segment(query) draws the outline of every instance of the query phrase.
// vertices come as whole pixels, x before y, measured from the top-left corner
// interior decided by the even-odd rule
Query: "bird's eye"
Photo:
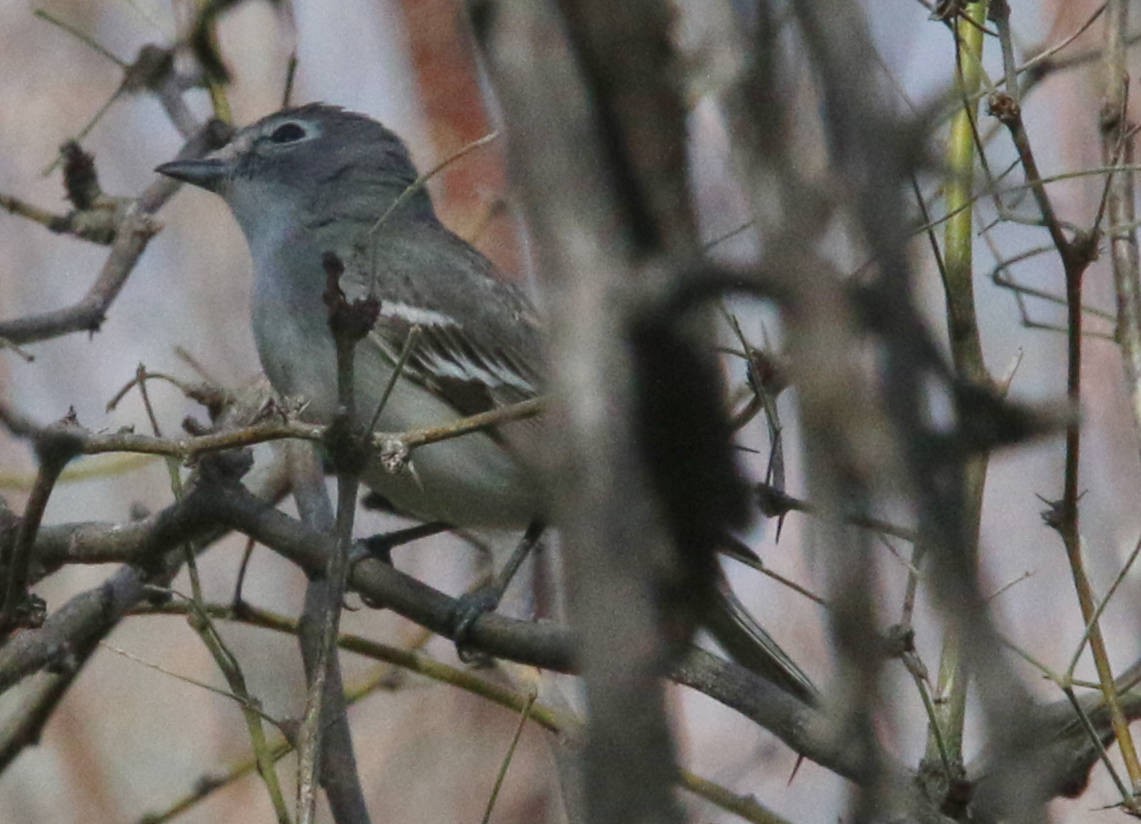
[[[306,136],[306,130],[296,123],[288,122],[274,129],[269,137],[270,141],[274,143],[281,144],[294,142],[301,139]]]

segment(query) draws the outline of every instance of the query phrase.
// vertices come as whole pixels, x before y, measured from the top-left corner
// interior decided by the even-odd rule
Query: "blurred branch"
[[[42,623],[45,605],[42,600],[28,592],[32,548],[50,497],[60,473],[75,453],[75,441],[70,437],[71,417],[44,430],[36,437],[35,446],[39,467],[38,473],[27,502],[14,540],[0,543],[0,567],[4,588],[0,609],[0,643],[7,640],[13,631],[22,627],[37,627]]]
[[[971,192],[976,162],[977,102],[970,102],[981,84],[983,39],[980,27],[987,15],[987,3],[972,3],[950,27],[955,36],[955,84],[962,103],[952,122],[947,151],[947,173],[944,189],[947,210],[955,216],[945,224],[942,274],[945,296],[948,333],[954,370],[964,380],[988,386],[991,380],[985,364],[975,310],[973,249],[974,233],[974,212],[971,206]],[[941,652],[933,720],[930,724],[925,762],[942,764],[949,785],[961,779],[963,767],[963,735],[969,674],[961,646],[964,639],[958,627],[950,627]],[[961,521],[965,545],[955,548],[964,554],[963,565],[974,575],[977,563],[982,501],[986,478],[987,454],[976,455],[964,468]],[[920,564],[929,547],[922,539],[915,549],[915,564]],[[1008,83],[1015,75],[1007,73]]]
[[[378,691],[397,691],[408,685],[404,675],[416,674],[435,682],[452,686],[514,712],[521,712],[531,699],[529,695],[483,677],[472,670],[453,667],[421,651],[422,646],[433,636],[425,630],[407,647],[397,647],[354,634],[342,632],[337,640],[338,648],[386,664],[344,692],[343,700],[348,707]],[[718,783],[682,769],[679,778],[679,786],[718,807],[754,824],[781,824],[784,820],[751,796],[738,795]],[[212,617],[287,634],[297,634],[301,629],[299,623],[279,614],[247,605],[236,611],[227,605],[213,604],[208,609]],[[228,769],[223,776],[212,776],[203,789],[196,790],[163,812],[147,818],[156,824],[184,811],[210,793],[248,775],[255,767],[255,761],[247,760]],[[572,740],[581,737],[584,727],[578,718],[552,706],[536,701],[526,719],[547,731]],[[142,607],[134,612],[140,615],[186,615],[186,604],[172,602]],[[280,758],[293,749],[287,740],[275,743],[275,757]]]
[[[22,631],[0,648],[0,694],[26,675],[47,667],[48,673],[29,691],[22,704],[22,712],[0,731],[0,768],[7,766],[26,745],[37,743],[42,729],[99,644],[130,609],[167,587],[184,560],[183,543],[194,542],[195,550],[201,550],[229,531],[201,520],[201,513],[190,513],[182,502],[147,518],[119,525],[93,524],[43,527],[38,531],[31,559],[30,580],[38,579],[89,550],[107,561],[123,561],[126,565],[99,586],[75,596],[48,616],[39,629]],[[249,480],[256,494],[271,500],[282,495],[286,478],[270,460]],[[257,412],[264,400],[255,391],[223,410],[218,422],[222,426]],[[36,431],[28,421],[18,421],[30,436]]]
[[[672,782],[700,785],[675,766],[660,675],[694,687],[775,733],[802,755],[855,782],[853,817],[938,821],[940,815],[1038,819],[1044,798],[1078,794],[1117,729],[1136,793],[1139,775],[1126,724],[1141,715],[1141,701],[1124,675],[1114,683],[1096,621],[1110,596],[1093,606],[1078,527],[1081,325],[1098,311],[1081,305],[1083,273],[1095,253],[1103,212],[1107,219],[1118,295],[1117,323],[1138,431],[1141,427],[1141,305],[1132,185],[1134,128],[1129,122],[1125,0],[1100,6],[1076,31],[1019,67],[1005,0],[991,0],[1005,75],[989,102],[1020,155],[972,195],[980,129],[973,114],[979,91],[962,89],[946,192],[945,224],[950,364],[915,306],[903,191],[929,150],[936,107],[909,120],[894,117],[870,77],[871,40],[856,0],[727,3],[749,45],[718,43],[741,67],[731,134],[763,264],[737,268],[696,261],[687,151],[699,149],[696,113],[684,105],[672,13],[688,13],[663,0],[640,0],[620,8],[602,0],[475,0],[472,11],[510,126],[510,141],[554,306],[569,307],[554,324],[555,388],[566,401],[547,410],[558,430],[559,512],[565,528],[574,628],[487,615],[470,630],[473,650],[564,672],[583,671],[592,715],[587,761],[592,810],[600,821],[679,820]],[[132,564],[0,647],[0,691],[45,666],[55,670],[28,686],[20,720],[0,731],[0,768],[34,740],[101,637],[181,566],[180,544],[200,548],[232,528],[268,545],[310,575],[301,643],[310,685],[302,810],[308,816],[315,776],[324,785],[338,822],[365,820],[333,644],[355,644],[336,627],[345,588],[449,637],[454,633],[455,601],[350,546],[356,487],[353,468],[341,463],[338,512],[330,511],[311,443],[337,439],[376,451],[397,472],[415,447],[540,412],[543,400],[429,429],[351,436],[262,408],[254,424],[175,439],[69,427],[64,457],[43,459],[22,523],[0,522],[0,559],[9,578],[0,618],[11,622],[29,585],[65,564],[121,561]],[[774,443],[772,478],[756,489],[766,512],[812,511],[811,527],[826,552],[830,633],[841,664],[824,710],[803,703],[732,665],[685,645],[681,619],[663,634],[659,594],[677,566],[653,485],[632,446],[640,435],[629,388],[636,373],[623,342],[629,321],[659,288],[680,308],[735,291],[770,299],[781,313],[782,360],[766,386],[766,358],[741,337],[754,396],[741,421],[765,409]],[[1050,515],[1066,541],[1103,694],[1065,701],[1037,707],[1007,665],[980,592],[975,558],[985,457],[991,449],[1067,425],[1066,489]],[[1008,278],[1012,266],[1038,252],[996,257],[995,282],[1024,298],[1068,305],[1069,408],[1036,416],[991,387],[974,314],[972,203],[989,193],[1002,220],[1044,225],[1067,273],[1065,298]],[[884,687],[880,555],[872,537],[851,526],[881,530],[929,548],[929,581],[947,634],[961,640],[962,656],[947,655],[950,694],[963,696],[962,662],[976,672],[989,749],[964,775],[961,764],[962,701],[932,725],[933,748],[920,770],[909,770],[879,745],[878,733],[901,715]],[[90,293],[73,307],[0,323],[0,347],[97,329],[157,226],[152,217],[175,184],[154,184],[136,200],[104,198],[95,185],[75,189],[74,212],[60,216],[0,195],[0,206],[49,228],[115,246]],[[56,477],[70,455],[120,450],[199,460],[198,479],[184,499],[137,523],[39,525]],[[1037,168],[1020,112],[1028,90],[1055,69],[1103,58],[1107,75],[1101,121],[1104,169],[1044,178]],[[306,440],[278,445],[309,463],[293,475],[300,522],[255,499],[238,482],[247,455],[214,453],[282,438]],[[142,50],[116,93],[151,90],[183,133],[198,128],[182,94],[196,79],[175,72],[172,48]],[[785,495],[775,394],[788,380],[799,408],[810,503]],[[1079,231],[1050,200],[1047,182],[1103,173],[1106,197],[1091,230]],[[227,110],[214,21],[239,0],[194,0],[193,40],[218,112]],[[975,71],[985,3],[947,2],[946,15],[977,18],[954,26],[964,88]],[[790,85],[804,86],[804,69],[814,70],[826,159],[794,143],[810,129]],[[828,259],[835,230],[871,263],[847,280]],[[1064,50],[1105,13],[1106,48],[1066,56]],[[12,431],[43,443],[45,430],[0,402],[0,417]],[[480,680],[468,673],[446,674],[422,655],[401,664],[435,678]],[[721,787],[705,792],[764,821],[767,813]],[[910,648],[901,654],[930,710],[922,662]],[[904,512],[917,520],[914,530],[851,513]],[[535,719],[565,732],[578,724],[536,704]],[[203,154],[228,133],[218,124],[196,134]],[[1019,191],[1029,191],[1039,215],[1010,215]],[[519,707],[523,695],[504,690],[493,702]],[[939,421],[942,401],[949,401],[953,425]]]
[[[593,824],[681,821],[681,812],[670,792],[677,770],[659,675],[669,658],[662,622],[682,622],[681,607],[660,603],[680,562],[637,451],[642,432],[635,431],[633,365],[624,339],[631,331],[636,262],[661,251],[692,248],[693,234],[684,187],[684,122],[677,87],[669,82],[674,67],[665,2],[563,2],[561,16],[551,0],[484,0],[473,7],[473,24],[510,123],[509,148],[533,234],[549,301],[562,309],[551,317],[552,387],[561,404],[548,414],[561,437],[550,464],[559,479],[552,509],[561,529],[569,581],[569,609],[579,640],[578,652],[590,714],[582,760],[586,815]],[[606,243],[580,242],[578,238],[608,238]]]
[[[0,337],[16,344],[22,344],[49,339],[77,331],[95,332],[99,330],[108,309],[119,293],[152,237],[160,229],[152,216],[178,188],[169,178],[159,177],[125,209],[115,228],[115,238],[109,255],[98,277],[86,295],[73,306],[41,314],[0,322]],[[184,146],[179,158],[197,158],[224,144],[229,136],[229,129],[214,121],[201,128]]]
[[[323,638],[324,617],[329,609],[341,609],[344,589],[334,586],[327,575],[309,575],[302,616],[297,628],[307,683],[315,683],[315,667],[325,664],[326,669],[320,713],[320,723],[324,730],[323,750],[320,757],[319,776],[335,820],[338,824],[367,823],[369,818],[358,772],[347,714],[347,702],[339,656],[319,653]],[[325,487],[324,473],[314,445],[294,442],[286,445],[292,488],[301,521],[314,530],[330,535],[335,526],[335,516]]]
[[[798,499],[768,484],[758,484],[756,488],[760,510],[768,517],[778,517],[790,511],[796,511],[808,514],[819,514],[819,508],[809,502]],[[846,516],[846,520],[853,525],[911,542],[916,541],[916,534],[914,530],[896,525],[884,520],[863,515],[854,514]]]
[[[1135,193],[1133,172],[1122,170],[1110,173],[1106,181],[1105,207],[1109,222],[1110,248],[1117,298],[1118,320],[1117,331],[1134,419],[1135,434],[1141,443],[1141,278],[1136,230],[1123,228],[1133,226],[1135,218]],[[1105,80],[1100,121],[1103,161],[1110,166],[1133,163],[1136,130],[1128,114],[1128,94],[1130,81],[1125,51],[1125,38],[1130,5],[1122,0],[1110,0],[1106,17],[1104,65]],[[1101,636],[1096,621],[1097,610],[1091,616],[1083,609],[1105,701],[1131,782],[1131,796],[1125,799],[1126,807],[1136,814],[1141,814],[1141,765],[1124,713],[1119,705],[1107,652],[1096,649],[1095,638]]]
[[[330,427],[294,419],[262,421],[233,429],[220,429],[203,434],[183,437],[159,437],[126,431],[103,433],[84,429],[76,424],[70,434],[76,438],[77,455],[91,455],[117,452],[162,455],[186,461],[196,460],[208,454],[285,439],[294,439],[321,442],[328,436]],[[395,472],[407,461],[415,448],[461,436],[502,424],[535,416],[544,409],[545,399],[538,398],[456,420],[450,423],[402,433],[371,433],[368,444],[389,460]],[[43,429],[38,425],[25,419],[0,399],[0,422],[17,436],[35,438]]]
[[[337,410],[327,430],[325,444],[337,478],[337,499],[335,515],[330,509],[316,460],[306,461],[303,478],[308,495],[298,495],[299,509],[320,531],[334,535],[335,544],[320,575],[312,577],[306,593],[306,631],[301,634],[307,663],[307,690],[305,708],[298,733],[298,824],[311,824],[316,814],[316,787],[319,780],[332,788],[339,824],[368,823],[368,816],[356,769],[344,707],[342,683],[336,645],[349,569],[349,557],[360,477],[367,460],[369,432],[355,428],[354,356],[357,344],[374,327],[380,306],[372,297],[349,302],[338,284],[345,267],[337,256],[327,251],[322,260],[326,276],[324,299],[328,313],[328,328],[335,346],[336,362]],[[337,732],[332,753],[325,752],[329,731]],[[337,759],[334,765],[324,761],[328,753]]]
[[[966,475],[967,452],[934,449],[928,409],[930,380],[935,379],[955,392],[956,429],[964,434],[977,430],[975,417],[994,401],[989,388],[964,383],[941,365],[941,356],[926,347],[927,334],[912,302],[913,285],[905,242],[903,192],[912,171],[911,135],[901,130],[869,79],[876,73],[867,66],[873,47],[856,3],[834,1],[796,4],[797,15],[818,74],[825,110],[823,124],[848,210],[877,265],[877,278],[868,288],[876,297],[875,310],[888,314],[875,327],[862,318],[882,349],[879,373],[884,387],[870,402],[882,405],[883,414],[860,425],[852,419],[861,385],[837,368],[859,344],[851,319],[838,314],[824,327],[825,311],[817,305],[814,333],[803,345],[810,360],[804,366],[836,384],[820,386],[812,401],[820,418],[809,418],[809,397],[803,400],[806,420],[815,427],[804,437],[810,454],[817,453],[809,470],[828,482],[827,493],[813,495],[833,511],[867,506],[865,496],[875,489],[905,489],[917,514],[919,534],[934,570],[929,578],[944,621],[962,633],[962,646],[973,673],[977,672],[989,736],[1012,772],[996,784],[1009,792],[986,798],[974,797],[972,809],[981,814],[1038,816],[1044,796],[1032,782],[1033,751],[1021,723],[1034,704],[998,651],[1001,647],[976,578],[977,572],[965,549],[971,545]],[[836,550],[836,594],[830,597],[837,641],[845,655],[854,720],[865,737],[871,737],[870,714],[875,711],[880,683],[876,663],[866,652],[872,645],[874,612],[867,595],[873,585],[865,570],[873,564],[866,549],[855,557],[835,526],[828,536]],[[952,774],[928,786],[933,802],[955,814],[964,813],[967,802],[959,776]],[[857,799],[856,817],[876,814],[890,799],[890,776],[884,771],[869,793]],[[835,341],[832,351],[821,352],[820,340],[843,335],[853,342]]]
[[[56,234],[69,234],[98,244],[109,245],[114,241],[122,217],[111,210],[89,211],[76,210],[63,215],[49,212],[13,196],[0,194],[0,207],[13,214],[39,224]]]
[[[43,8],[38,8],[33,11],[33,15],[63,30],[101,56],[123,69],[127,68],[128,64],[119,58],[87,34]]]
[[[344,710],[376,692],[398,690],[405,683],[398,666],[411,671],[418,671],[411,662],[432,660],[416,652],[432,635],[422,631],[418,638],[406,650],[380,644],[359,636],[342,633],[337,640],[340,646],[386,664],[347,689],[340,697]],[[248,759],[227,767],[222,775],[212,773],[193,783],[195,788],[159,812],[148,814],[144,819],[153,824],[165,824],[212,795],[249,775],[256,769],[256,760]],[[214,604],[206,607],[214,618],[296,635],[301,632],[300,624],[283,616],[243,604],[240,609]],[[185,614],[185,607],[175,602],[136,610],[141,615]],[[293,743],[282,736],[272,743],[274,760],[279,760],[294,750]],[[340,820],[338,808],[334,807],[334,820]],[[456,670],[460,675],[473,679],[468,673]],[[339,803],[330,797],[331,806]]]
[[[1117,336],[1121,349],[1136,433],[1141,446],[1141,283],[1134,200],[1134,177],[1133,170],[1135,130],[1127,111],[1130,80],[1125,57],[1124,28],[1128,19],[1128,4],[1113,1],[1106,27],[1105,80],[1101,115],[1102,155],[1104,164],[1110,167],[1108,174],[1107,208],[1110,248],[1117,302]]]
[[[44,729],[79,674],[83,666],[97,648],[102,635],[93,632],[89,637],[72,645],[65,656],[61,657],[58,665],[52,666],[33,683],[27,686],[19,699],[17,706],[0,728],[0,772],[4,772],[26,747],[39,745]]]
[[[190,541],[181,547],[191,593],[188,603],[191,611],[191,627],[213,659],[215,665],[226,681],[231,695],[238,703],[245,723],[251,746],[259,766],[258,773],[264,785],[278,824],[290,824],[288,810],[277,773],[263,722],[269,720],[261,709],[261,702],[250,692],[241,663],[227,644],[204,607],[205,601],[196,558],[196,548]],[[149,375],[141,362],[137,367],[135,385],[138,389],[147,416],[156,437],[161,436],[161,429],[150,399],[146,379]],[[166,462],[171,490],[176,502],[183,499],[185,490],[177,462],[172,458],[167,458]]]
[[[650,0],[637,0],[616,5],[605,0],[562,0],[558,3],[565,21],[566,31],[585,92],[591,98],[596,165],[610,172],[609,195],[636,254],[670,253],[689,254],[695,249],[697,241],[687,175],[685,107],[681,94],[681,83],[674,77],[681,67],[671,35],[672,13],[667,3]]]
[[[693,686],[776,733],[796,750],[800,744],[811,750],[813,761],[818,755],[846,776],[866,774],[863,759],[828,731],[832,728],[823,715],[743,669],[693,649],[671,673],[680,683]],[[311,531],[271,507],[259,503],[239,487],[198,490],[198,503],[216,518],[245,533],[309,570],[323,568],[335,539]],[[570,631],[553,623],[520,621],[490,612],[471,627],[471,648],[490,655],[561,672],[578,671]],[[379,561],[364,556],[352,565],[349,584],[370,603],[379,603],[438,634],[453,637],[455,600]]]
[[[844,724],[867,754],[863,791],[851,798],[848,815],[858,819],[878,816],[891,807],[899,782],[890,759],[876,747],[873,719],[882,705],[881,678],[882,656],[869,654],[877,645],[878,634],[872,592],[875,569],[869,534],[843,527],[844,511],[869,511],[876,488],[896,472],[910,432],[888,417],[913,400],[886,387],[882,401],[868,385],[850,353],[859,345],[867,322],[831,280],[825,283],[799,286],[790,321],[788,356],[798,366],[794,378],[800,398],[811,495],[825,514],[818,531],[829,558],[829,630],[840,659],[838,700]],[[837,187],[845,194],[832,198],[831,208],[857,221],[857,231],[881,270],[880,282],[873,289],[876,308],[889,307],[896,320],[909,312],[907,290],[898,273],[903,263],[893,235],[903,225],[896,192],[903,159],[902,137],[888,131],[888,119],[870,78],[875,77],[866,21],[854,2],[794,2],[793,8],[799,31],[812,62],[823,108],[822,123]],[[888,380],[899,386],[915,366],[899,363],[890,350],[884,364]],[[794,273],[805,265],[795,236],[789,236],[783,262]],[[883,333],[886,347],[896,335]]]
[[[335,538],[312,530],[237,485],[211,483],[191,488],[184,500],[136,524],[77,524],[47,528],[36,546],[40,564],[56,562],[65,555],[108,554],[129,559],[135,570],[190,539],[200,543],[217,538],[220,524],[244,532],[312,573],[325,569]],[[680,683],[693,685],[770,729],[811,758],[840,759],[840,771],[847,776],[861,773],[861,759],[830,738],[824,716],[743,669],[693,651],[690,663],[674,672]],[[378,603],[447,638],[454,632],[455,600],[383,563],[363,555],[353,563],[348,583],[370,603]],[[575,671],[571,634],[566,629],[549,622],[528,622],[488,613],[471,628],[471,647],[487,654],[562,672]],[[0,651],[0,691],[50,662],[81,628],[70,614],[95,607],[89,600],[102,598],[98,589],[50,615],[41,630],[26,630]],[[735,673],[731,681],[718,680],[729,673]],[[805,711],[818,720],[809,725]]]
[[[538,694],[537,689],[533,689],[526,697],[524,705],[521,709],[515,731],[506,754],[501,762],[498,772],[487,802],[480,824],[489,824],[493,812],[508,770],[517,750],[519,740],[525,728],[533,710]]]
[[[57,558],[61,546],[114,546],[138,566],[189,539],[200,543],[217,535],[218,523],[237,528],[313,573],[324,569],[336,539],[312,530],[241,488],[227,483],[203,485],[189,491],[186,499],[135,525],[83,524],[47,528],[36,547]],[[868,755],[830,716],[805,705],[778,688],[743,669],[692,649],[670,674],[678,682],[701,691],[775,733],[799,753],[861,784],[870,779]],[[0,651],[0,689],[6,689],[21,677],[61,657],[61,650],[73,649],[86,623],[100,617],[105,606],[123,602],[117,577],[103,587],[80,596],[51,615],[41,630],[27,630]],[[454,600],[381,562],[363,557],[353,564],[348,584],[370,603],[379,603],[445,637],[454,629]],[[562,672],[575,672],[570,632],[550,622],[533,623],[489,613],[472,627],[472,647],[487,654]],[[1141,714],[1141,700],[1129,699],[1130,716]],[[1072,763],[1073,753],[1059,750],[1053,757]],[[132,609],[139,598],[133,598],[122,610]]]
[[[227,8],[239,6],[245,0],[196,0],[198,13],[192,25],[192,29],[188,36],[188,42],[203,70],[205,82],[215,118],[227,123],[232,122],[232,115],[225,87],[229,83],[230,78],[221,56],[217,39],[217,19]],[[280,0],[270,0],[275,4]]]

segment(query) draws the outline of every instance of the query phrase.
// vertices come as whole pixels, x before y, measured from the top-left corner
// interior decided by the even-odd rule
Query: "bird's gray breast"
[[[278,392],[289,397],[302,397],[309,403],[309,418],[326,419],[336,410],[335,349],[323,300],[324,276],[318,256],[294,249],[295,254],[276,255],[256,266],[252,302],[252,325],[258,354],[267,377]]]

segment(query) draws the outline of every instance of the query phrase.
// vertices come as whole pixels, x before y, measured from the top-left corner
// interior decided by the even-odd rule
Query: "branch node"
[[[1047,508],[1041,511],[1040,515],[1045,525],[1049,528],[1061,533],[1062,527],[1065,522],[1065,501],[1060,499],[1054,500],[1049,500],[1041,496],[1038,496],[1041,501],[1047,505]]]
[[[148,43],[140,49],[135,61],[126,70],[122,86],[125,92],[134,93],[146,90],[160,91],[163,83],[173,70],[174,62],[171,50]]]
[[[373,327],[379,314],[380,305],[378,299],[373,296],[349,301],[340,286],[339,281],[344,271],[344,264],[336,254],[327,250],[322,257],[322,262],[326,275],[326,289],[322,297],[329,312],[329,326],[338,345],[351,345],[364,338]]]
[[[50,657],[44,667],[46,672],[56,675],[69,675],[74,673],[81,662],[76,653],[74,646],[69,642],[63,642],[50,652]]]
[[[764,516],[768,518],[782,517],[796,509],[795,503],[792,498],[782,491],[769,484],[757,484],[755,488],[759,509]]]
[[[358,477],[366,466],[370,456],[368,440],[359,427],[355,426],[348,416],[338,413],[332,420],[327,429],[322,440],[337,473],[348,473]]]
[[[57,471],[73,458],[81,454],[83,443],[75,408],[70,407],[67,414],[59,421],[44,428],[34,435],[34,447],[38,460],[44,465],[52,467]]]
[[[67,198],[77,210],[83,211],[95,208],[103,197],[103,193],[99,183],[94,161],[94,156],[84,150],[76,140],[69,140],[61,146],[60,151],[63,161],[63,177]]]
[[[238,482],[252,467],[254,462],[252,449],[246,447],[238,449],[229,449],[221,452],[204,454],[197,462],[200,480],[206,483],[229,484]]]
[[[386,437],[379,443],[379,452],[381,464],[387,472],[395,475],[405,471],[410,467],[411,451],[408,445],[403,439],[396,437]]]
[[[14,629],[38,629],[43,625],[47,612],[46,602],[42,597],[25,590],[14,605],[11,614],[5,628],[6,633]]]
[[[1013,127],[1021,121],[1021,110],[1019,104],[1011,94],[1000,91],[989,95],[987,113],[997,118],[999,122],[1008,127]]]

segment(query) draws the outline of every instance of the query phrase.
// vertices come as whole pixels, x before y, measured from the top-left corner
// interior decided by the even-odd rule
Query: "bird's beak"
[[[189,160],[178,160],[166,163],[155,168],[156,172],[199,187],[212,192],[218,191],[222,183],[228,176],[232,167],[232,162],[226,159],[214,157]]]

